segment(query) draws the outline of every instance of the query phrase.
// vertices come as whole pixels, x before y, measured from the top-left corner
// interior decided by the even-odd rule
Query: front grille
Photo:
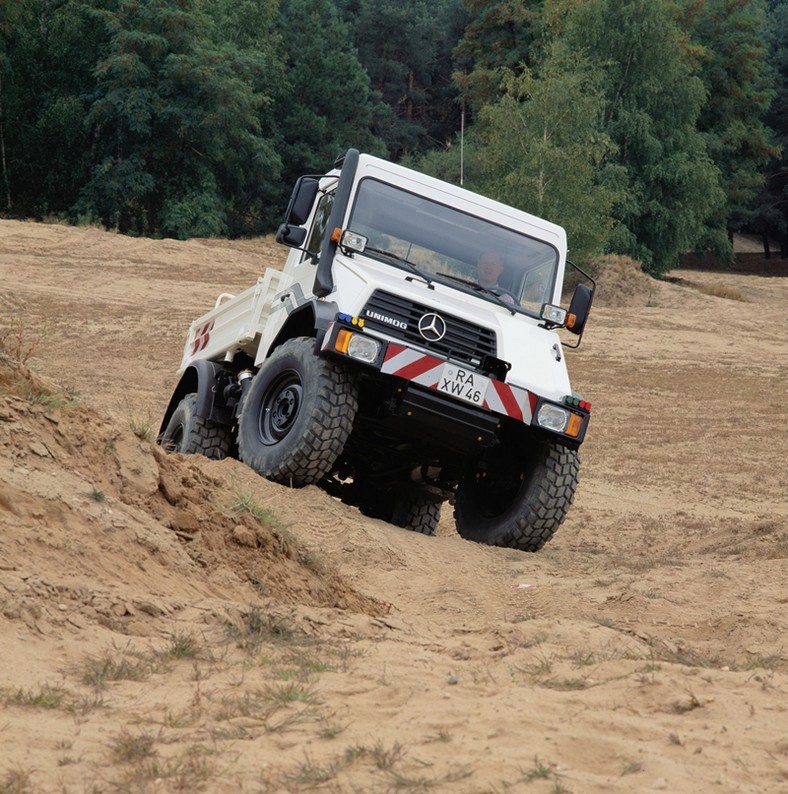
[[[384,333],[389,337],[413,344],[449,359],[478,367],[485,356],[495,357],[497,353],[496,336],[494,331],[466,321],[402,297],[389,294],[379,290],[374,292],[365,306],[362,314],[366,327]],[[438,314],[446,321],[447,328],[445,336],[437,342],[427,341],[421,335],[418,329],[418,323],[422,315],[434,312]]]

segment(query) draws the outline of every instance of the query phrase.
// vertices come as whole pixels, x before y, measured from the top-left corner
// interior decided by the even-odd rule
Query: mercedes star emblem
[[[427,313],[421,317],[418,323],[418,329],[422,337],[429,342],[435,342],[439,341],[445,336],[447,328],[445,320],[439,315],[435,313]]]

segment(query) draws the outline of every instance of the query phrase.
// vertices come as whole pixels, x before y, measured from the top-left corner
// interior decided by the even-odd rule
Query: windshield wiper
[[[416,265],[407,259],[387,250],[367,246],[363,249],[365,253],[369,252],[377,254],[390,259],[398,263],[406,265],[416,275],[425,281],[427,285],[432,285],[432,279]]]
[[[514,304],[506,301],[496,292],[492,289],[485,287],[477,282],[448,273],[438,272],[435,275],[447,278],[451,280],[462,284],[469,287],[478,292],[493,296],[499,304],[510,310],[513,316],[515,313]]]

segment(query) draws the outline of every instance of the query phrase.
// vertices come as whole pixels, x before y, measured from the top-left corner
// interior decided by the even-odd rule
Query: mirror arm
[[[567,258],[566,263],[579,273],[591,283],[591,292],[588,310],[589,312],[596,290],[596,280],[588,273],[579,266]],[[562,346],[569,349],[576,349],[580,346],[584,333],[587,320],[587,314],[585,319],[576,344],[572,345],[562,341]]]
[[[592,297],[596,290],[596,281],[593,277],[580,267],[576,264],[567,258],[566,263],[574,269],[591,282],[592,286]]]

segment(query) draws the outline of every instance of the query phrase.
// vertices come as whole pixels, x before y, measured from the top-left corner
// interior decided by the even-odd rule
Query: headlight
[[[373,338],[369,337],[346,328],[340,328],[337,333],[333,343],[333,349],[340,353],[344,354],[357,360],[367,363],[374,363],[376,360],[380,351],[380,343]]]
[[[379,344],[376,340],[361,334],[354,334],[347,345],[347,355],[355,359],[368,363],[372,363],[377,359],[380,348]]]
[[[570,415],[569,411],[556,405],[549,403],[543,403],[539,409],[537,415],[537,421],[540,426],[546,429],[559,433],[563,433],[566,428],[569,421]]]

